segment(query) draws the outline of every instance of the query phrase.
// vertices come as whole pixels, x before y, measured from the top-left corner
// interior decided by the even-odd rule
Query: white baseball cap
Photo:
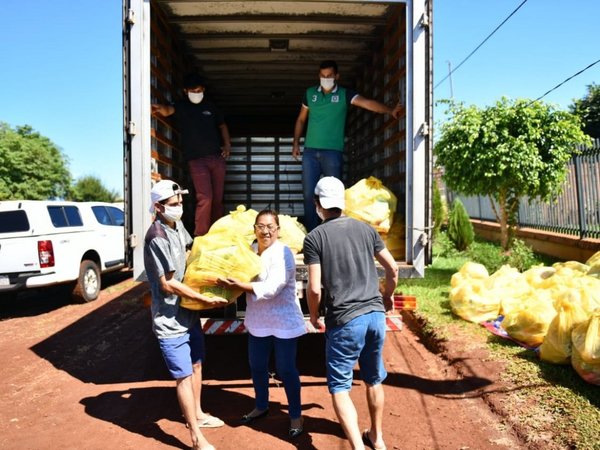
[[[320,178],[315,188],[314,193],[319,199],[321,206],[325,209],[338,208],[343,210],[345,207],[345,188],[343,183],[338,179],[331,176]]]
[[[163,179],[155,184],[152,188],[151,193],[151,201],[150,212],[154,212],[154,204],[161,201],[169,198],[176,195],[184,194],[188,194],[190,192],[186,189],[183,189],[176,183],[170,180]]]

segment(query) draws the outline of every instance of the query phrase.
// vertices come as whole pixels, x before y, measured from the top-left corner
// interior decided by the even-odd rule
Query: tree
[[[436,177],[433,180],[432,213],[433,221],[434,225],[433,230],[433,235],[436,236],[439,232],[446,219],[445,214],[445,210],[444,205]]]
[[[569,106],[570,113],[577,115],[583,123],[583,131],[590,136],[594,138],[600,138],[600,85],[592,84],[587,86],[587,93],[585,97],[579,100],[575,100],[573,104]]]
[[[553,106],[537,101],[533,102],[523,99],[513,101],[503,98],[494,105],[481,110],[475,106],[466,107],[460,103],[448,102],[451,120],[441,125],[441,136],[435,146],[437,165],[444,168],[444,180],[450,189],[463,194],[488,196],[501,230],[501,246],[508,251],[510,243],[509,236],[514,230],[520,199],[526,196],[532,199],[538,197],[543,201],[549,201],[561,192],[567,173],[567,162],[577,152],[576,145],[589,143],[589,139],[581,130],[579,118],[565,111],[556,110]]]
[[[92,176],[85,176],[78,179],[76,183],[73,186],[70,194],[70,198],[75,201],[100,201],[112,203],[118,200],[119,194],[115,191],[111,191],[104,186],[99,178]]]
[[[52,141],[36,132],[29,125],[17,126],[14,130],[6,123],[0,122],[0,200],[18,199],[43,200],[64,197],[68,192],[71,182],[71,176],[68,166],[68,159]]]
[[[456,198],[453,202],[448,221],[448,237],[453,243],[455,248],[460,251],[465,251],[474,240],[474,230],[467,212],[460,199]]]

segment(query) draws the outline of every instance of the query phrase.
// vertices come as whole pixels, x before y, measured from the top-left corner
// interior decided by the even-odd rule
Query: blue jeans
[[[371,312],[357,317],[341,326],[326,329],[326,367],[328,388],[330,393],[347,392],[351,390],[353,377],[353,369],[358,361],[362,380],[369,385],[381,384],[388,374],[384,367],[382,354],[386,331],[385,322],[385,314],[381,312]]]
[[[304,147],[302,159],[303,181],[304,213],[304,224],[308,232],[313,229],[321,222],[316,213],[314,202],[314,190],[321,176],[333,176],[341,180],[343,165],[343,152],[334,150],[322,150]]]
[[[248,345],[249,361],[255,394],[256,409],[263,411],[268,408],[269,368],[270,352],[275,351],[276,370],[283,383],[289,406],[289,415],[291,419],[301,418],[301,402],[300,397],[301,387],[299,373],[296,367],[297,338],[281,339],[273,336],[263,337],[258,337],[248,334]]]

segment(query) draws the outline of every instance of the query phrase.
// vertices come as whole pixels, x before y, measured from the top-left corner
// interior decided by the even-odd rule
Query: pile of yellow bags
[[[575,261],[555,264],[551,267],[534,267],[522,273],[508,266],[504,266],[490,276],[484,266],[468,261],[451,279],[450,303],[453,312],[464,319],[478,323],[495,319],[499,315],[505,316],[500,324],[510,337],[529,346],[538,347],[540,359],[557,364],[572,364],[580,375],[588,382],[600,384],[600,251],[583,264]]]
[[[366,179],[362,179],[345,191],[345,206],[344,213],[349,216],[367,223],[373,226],[378,232],[385,233],[389,232],[393,222],[394,216],[397,206],[397,198],[391,191],[384,186],[380,180],[374,177],[370,177]]]

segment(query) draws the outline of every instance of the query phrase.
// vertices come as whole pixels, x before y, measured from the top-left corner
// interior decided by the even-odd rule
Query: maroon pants
[[[196,194],[195,227],[194,236],[200,236],[206,234],[212,224],[218,219],[223,216],[223,205],[224,183],[226,168],[226,160],[220,155],[214,155],[191,160],[188,162],[190,173],[194,186]]]

